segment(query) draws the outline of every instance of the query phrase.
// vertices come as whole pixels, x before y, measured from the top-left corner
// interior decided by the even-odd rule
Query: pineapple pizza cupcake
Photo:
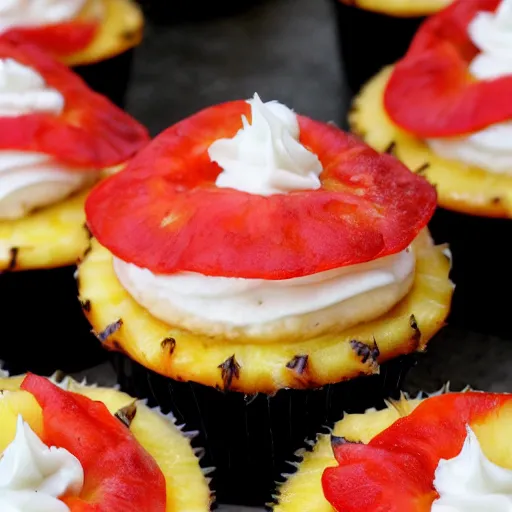
[[[508,240],[512,233],[512,129],[512,107],[508,99],[512,91],[512,65],[508,56],[512,47],[512,0],[458,0],[452,5],[428,20],[419,30],[407,54],[396,66],[385,69],[369,82],[355,102],[350,120],[352,128],[377,149],[390,151],[412,169],[424,175],[437,187],[440,209],[434,217],[431,227],[436,240],[449,242],[453,252],[455,264],[453,278],[457,286],[451,321],[464,327],[509,337],[510,333],[507,302],[497,290],[512,285],[512,274],[509,270]]]
[[[461,512],[489,510],[510,510],[512,506],[512,457],[510,452],[508,435],[512,421],[512,395],[466,391],[467,392],[436,395],[424,400],[402,400],[389,404],[388,408],[380,411],[370,410],[363,414],[349,415],[335,425],[331,435],[320,435],[311,451],[305,452],[297,470],[280,489],[274,512],[314,511],[319,512],[373,512],[378,511],[417,512]]]
[[[46,378],[30,374],[23,378],[0,378],[0,424],[0,509],[6,511],[32,511],[75,512],[90,510],[110,512],[207,512],[210,508],[210,494],[208,485],[187,435],[177,428],[171,415],[166,416],[135,401],[129,396],[113,389],[85,386],[66,378],[59,386]]]
[[[84,368],[104,356],[89,339],[90,329],[76,301],[76,284],[73,277],[75,263],[83,254],[88,245],[88,233],[85,228],[84,201],[89,189],[100,177],[104,169],[123,164],[149,141],[147,132],[142,126],[103,97],[93,92],[65,66],[56,62],[35,46],[0,41],[0,302],[2,313],[2,339],[0,343],[0,357],[13,372],[32,370],[47,374],[59,369],[74,371]]]
[[[216,491],[220,502],[263,504],[280,465],[310,432],[345,409],[363,409],[396,390],[404,365],[399,357],[421,349],[443,324],[451,303],[452,285],[448,278],[449,264],[442,247],[435,247],[425,227],[436,207],[435,189],[389,155],[381,155],[339,128],[300,116],[278,102],[263,103],[257,96],[248,101],[235,101],[205,109],[164,131],[121,172],[96,186],[86,203],[87,222],[95,238],[79,269],[79,294],[93,328],[105,346],[123,353],[118,364],[122,384],[136,394],[157,399],[161,406],[178,411],[192,428],[202,430],[209,462],[217,468]],[[384,365],[379,376],[353,382],[358,375],[379,374],[379,365],[395,357],[395,363]]]
[[[88,83],[95,90],[107,96],[118,105],[123,105],[130,75],[134,47],[138,45],[142,38],[144,20],[141,12],[134,0],[3,0],[0,4],[0,37],[18,40],[23,40],[36,44],[62,62],[73,67]]]
[[[390,64],[402,57],[420,24],[426,17],[437,12],[449,4],[453,0],[332,0],[335,11],[341,55],[341,60],[347,83],[351,92],[356,94],[362,85],[385,65]]]

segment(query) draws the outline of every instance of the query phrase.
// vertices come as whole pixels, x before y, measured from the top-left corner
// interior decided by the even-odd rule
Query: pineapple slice
[[[85,222],[84,203],[89,190],[86,190],[68,199],[36,211],[25,217],[14,220],[0,220],[0,270],[23,270],[61,267],[74,264],[84,253],[89,243],[89,233],[84,226]]]
[[[380,151],[390,151],[412,170],[422,174],[437,187],[439,203],[442,207],[464,213],[490,217],[512,217],[512,176],[488,172],[482,169],[459,162],[442,158],[433,153],[424,142],[402,130],[389,119],[383,105],[383,97],[386,85],[393,70],[392,66],[384,69],[368,83],[355,100],[349,117],[349,121],[352,131],[360,136],[370,145]]]
[[[297,470],[279,489],[278,504],[273,508],[274,512],[335,512],[333,508],[324,496],[321,480],[324,470],[328,467],[334,467],[338,465],[333,454],[330,435],[324,434],[318,436],[316,443],[312,451],[303,453],[303,458]],[[343,437],[349,441],[361,441],[365,443],[390,426],[399,418],[407,415],[415,409],[421,400],[408,400],[403,397],[398,401],[389,403],[387,408],[379,411],[370,410],[363,414],[346,415],[343,419],[335,424],[332,434],[336,436]]]
[[[262,392],[270,394],[282,388],[316,387],[379,371],[379,363],[397,356],[424,349],[428,341],[443,325],[450,308],[453,286],[448,277],[450,264],[441,247],[434,246],[426,230],[419,235],[414,243],[417,265],[414,285],[409,294],[391,311],[374,321],[354,327],[342,333],[333,333],[305,341],[258,344],[254,342],[234,342],[229,340],[196,335],[190,332],[179,330],[154,318],[133,299],[120,284],[113,270],[111,253],[93,239],[91,249],[78,268],[79,291],[84,310],[98,337],[107,348],[122,351],[147,368],[176,380],[192,381],[251,394]]]
[[[426,16],[434,13],[442,9],[450,4],[453,0],[339,0],[348,5],[353,6],[370,11],[396,17],[409,17]]]
[[[100,8],[102,12],[102,22],[94,39],[87,48],[64,59],[65,64],[72,66],[92,64],[118,55],[138,45],[142,40],[144,20],[141,10],[133,0],[88,0],[79,18],[89,19]]]
[[[155,460],[165,476],[167,487],[167,512],[206,512],[210,507],[210,490],[187,436],[176,427],[170,418],[150,409],[144,405],[138,403],[136,415],[131,424],[130,429],[139,442]],[[16,429],[16,420],[19,413],[24,419],[39,436],[42,432],[42,414],[39,405],[30,393],[18,389],[24,377],[0,378],[0,389],[4,391],[0,396],[0,453],[13,440]],[[94,400],[103,402],[113,414],[134,401],[130,396],[113,389],[80,385],[71,379],[65,379],[64,383],[70,391],[84,395]]]

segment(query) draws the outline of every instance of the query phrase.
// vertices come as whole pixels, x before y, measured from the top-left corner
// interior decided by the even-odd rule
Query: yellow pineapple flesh
[[[359,135],[370,145],[379,151],[389,151],[413,171],[421,173],[437,188],[439,205],[445,208],[469,214],[492,217],[512,217],[512,175],[493,173],[453,160],[448,160],[437,155],[421,140],[401,129],[390,120],[384,108],[383,101],[384,91],[393,69],[392,65],[384,69],[367,84],[355,100],[349,118],[350,125],[353,132]]]
[[[437,12],[451,3],[453,0],[339,0],[346,4],[370,11],[397,17],[407,17],[426,16]]]
[[[91,249],[79,266],[79,291],[82,302],[88,305],[85,312],[96,333],[108,348],[124,352],[147,368],[177,380],[192,381],[251,394],[259,392],[272,393],[282,388],[314,387],[338,382],[364,374],[378,373],[381,362],[400,355],[424,349],[428,341],[443,325],[450,308],[453,286],[448,277],[450,264],[442,248],[434,246],[426,229],[413,243],[417,261],[416,274],[412,290],[396,307],[378,319],[352,328],[341,333],[333,333],[305,341],[258,344],[254,342],[236,342],[221,338],[212,338],[177,329],[154,318],[131,297],[120,284],[112,267],[112,254],[93,239]],[[375,340],[380,354],[377,358],[374,348]]]
[[[167,512],[205,512],[209,510],[211,498],[208,484],[187,436],[175,426],[171,419],[139,403],[137,407],[137,412],[130,426],[131,431],[139,442],[156,461],[165,477],[167,488]],[[42,435],[43,431],[41,408],[30,393],[19,390],[23,377],[15,378],[0,378],[0,425],[0,454],[13,439],[16,429],[16,419],[20,413],[24,419],[38,435]],[[69,390],[105,404],[112,414],[132,403],[134,398],[113,389],[80,385],[69,378],[65,381]]]
[[[144,18],[141,10],[133,0],[88,0],[79,17],[83,19],[96,18],[95,14],[99,10],[101,14],[101,23],[93,41],[84,49],[64,59],[65,64],[71,66],[91,64],[114,57],[139,44],[142,39],[144,23]]]

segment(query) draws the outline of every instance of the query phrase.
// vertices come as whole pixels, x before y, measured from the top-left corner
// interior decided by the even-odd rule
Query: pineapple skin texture
[[[297,470],[279,489],[278,502],[273,508],[273,512],[336,512],[324,496],[321,481],[324,470],[328,467],[336,467],[337,463],[332,452],[330,435],[323,434],[318,436],[316,444],[311,452],[304,452],[302,461],[299,465]],[[418,399],[410,400],[403,397],[398,401],[390,402],[387,408],[379,411],[372,409],[363,414],[346,415],[342,420],[336,423],[332,431],[333,435],[343,437],[349,441],[367,443],[378,434],[389,427],[398,419],[409,414],[422,402]],[[497,416],[487,422],[471,425],[479,440],[484,453],[493,463],[512,470],[512,450],[509,439],[509,434],[512,423],[512,406],[508,405],[503,407]]]
[[[442,327],[449,312],[453,287],[448,277],[450,264],[441,246],[435,246],[426,230],[419,235],[414,243],[417,265],[414,285],[409,293],[395,308],[375,321],[359,325],[341,333],[332,333],[307,341],[267,344],[245,343],[207,337],[176,329],[154,318],[129,295],[118,281],[112,266],[112,254],[93,239],[90,250],[79,266],[78,279],[80,299],[86,306],[84,310],[95,332],[107,348],[123,352],[146,368],[179,381],[194,381],[209,386],[252,394],[260,392],[271,394],[282,388],[312,388],[338,382],[366,374],[378,373],[380,363],[403,354],[424,350],[429,339]],[[293,362],[305,356],[305,364],[298,371]],[[374,338],[381,353],[377,356],[374,350]]]
[[[433,153],[423,141],[401,129],[390,120],[384,108],[383,99],[385,88],[393,70],[393,65],[385,68],[371,80],[367,84],[353,102],[349,118],[350,129],[378,151],[385,151],[391,148],[394,155],[413,171],[419,172],[437,188],[439,205],[447,209],[463,213],[487,217],[512,218],[512,176],[488,172],[482,169],[459,162],[442,158]]]
[[[207,512],[210,508],[210,492],[207,481],[202,472],[197,458],[194,453],[189,440],[169,419],[153,411],[144,405],[137,403],[137,413],[130,427],[131,431],[140,443],[155,460],[165,476],[167,491],[167,512]],[[0,454],[13,439],[16,431],[16,420],[19,413],[24,419],[39,436],[43,434],[43,426],[41,409],[35,399],[30,393],[19,390],[24,376],[9,378],[0,378],[0,389],[8,392],[0,394]],[[80,385],[70,379],[68,389],[94,400],[103,402],[112,414],[133,402],[133,398],[126,394],[113,389]]]
[[[144,24],[144,18],[141,10],[133,0],[88,0],[77,19],[89,19],[99,6],[103,12],[103,18],[96,35],[90,45],[81,51],[67,57],[63,61],[67,66],[72,66],[92,64],[118,55],[136,46],[142,41]]]
[[[84,203],[89,190],[82,192],[56,204],[40,209],[25,217],[14,220],[0,220],[0,271],[11,271],[53,268],[75,264],[88,247],[90,235],[85,227]]]
[[[437,12],[450,4],[453,0],[338,0],[351,6],[378,13],[396,17],[409,17],[426,16]]]

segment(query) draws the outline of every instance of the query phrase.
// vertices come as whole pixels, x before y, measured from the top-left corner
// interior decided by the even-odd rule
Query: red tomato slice
[[[434,475],[440,459],[450,459],[460,454],[466,435],[466,425],[478,422],[495,420],[502,406],[512,401],[512,395],[470,392],[448,394],[427,399],[409,415],[398,420],[367,444],[347,443],[333,444],[334,454],[339,465],[324,470],[322,484],[326,498],[338,512],[430,512],[433,501],[438,497],[433,485]]]
[[[72,512],[166,512],[166,487],[165,478],[155,461],[143,448],[124,425],[110,413],[103,403],[95,402],[84,396],[60,389],[46,378],[30,374],[23,381],[21,389],[30,392],[37,400],[43,411],[44,441],[47,445],[65,448],[79,459],[84,470],[84,485],[80,498],[61,498],[69,506]]]
[[[94,92],[76,75],[65,66],[55,61],[35,46],[4,41],[0,41],[0,59],[13,59],[36,70],[45,80],[48,85],[58,90],[65,97],[65,110],[59,115],[38,113],[13,117],[0,117],[0,149],[40,152],[50,155],[72,166],[88,167],[94,170],[123,163],[148,143],[149,137],[146,129],[129,115],[114,105],[106,98]]]
[[[299,116],[301,142],[318,156],[324,168],[321,178],[322,188],[314,191],[301,191],[267,197],[216,187],[214,181],[222,169],[210,161],[207,151],[212,142],[222,137],[233,137],[242,126],[241,114],[250,118],[250,107],[245,101],[237,101],[206,109],[168,129],[133,160],[126,171],[106,180],[94,189],[87,202],[86,209],[90,229],[103,245],[121,259],[162,274],[189,271],[216,276],[273,279],[286,279],[376,259],[405,249],[428,222],[436,206],[436,191],[422,178],[412,173],[392,156],[379,154],[357,139],[333,126]]]
[[[493,124],[512,119],[512,75],[492,80],[476,81],[468,74],[468,65],[477,53],[467,33],[468,25],[480,11],[494,11],[502,0],[456,0],[453,4],[429,19],[421,26],[407,54],[396,66],[385,91],[384,106],[391,119],[402,128],[423,138],[456,136],[474,132]]]
[[[10,41],[32,43],[51,55],[56,58],[69,56],[82,50],[88,46],[95,37],[99,24],[94,21],[73,21],[34,27],[19,27],[11,28],[0,36]]]

